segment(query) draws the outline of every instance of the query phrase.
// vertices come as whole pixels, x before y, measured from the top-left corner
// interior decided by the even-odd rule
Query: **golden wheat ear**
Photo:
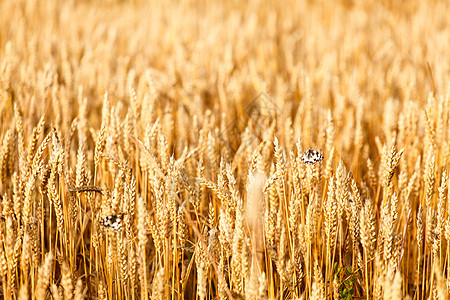
[[[141,153],[144,154],[141,157],[141,163],[143,163],[146,167],[147,168],[152,168],[161,178],[165,179],[166,177],[162,170],[161,169],[159,164],[156,158],[155,157],[145,145],[139,140],[133,136],[130,136],[137,146],[141,149]]]

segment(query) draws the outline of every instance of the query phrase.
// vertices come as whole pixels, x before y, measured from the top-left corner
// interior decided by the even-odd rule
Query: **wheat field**
[[[2,0],[0,4],[0,299],[414,299],[447,299],[450,288],[450,216],[449,193],[450,139],[450,3],[444,0],[320,1],[189,1]]]

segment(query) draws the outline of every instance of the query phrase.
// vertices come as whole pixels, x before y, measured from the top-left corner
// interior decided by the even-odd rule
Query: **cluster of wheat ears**
[[[0,0],[0,299],[404,299],[446,299],[450,286],[450,210],[449,199],[450,133],[450,4],[446,1],[395,0],[373,1],[188,1],[76,1]]]

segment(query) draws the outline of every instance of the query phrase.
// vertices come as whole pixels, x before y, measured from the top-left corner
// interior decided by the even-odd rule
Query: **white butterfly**
[[[114,231],[119,231],[122,229],[123,223],[123,219],[124,213],[119,213],[117,214],[109,215],[105,217],[99,221],[99,224],[105,227]]]
[[[323,155],[319,152],[310,148],[301,156],[301,160],[304,164],[308,164],[313,165],[323,160],[324,159]]]

